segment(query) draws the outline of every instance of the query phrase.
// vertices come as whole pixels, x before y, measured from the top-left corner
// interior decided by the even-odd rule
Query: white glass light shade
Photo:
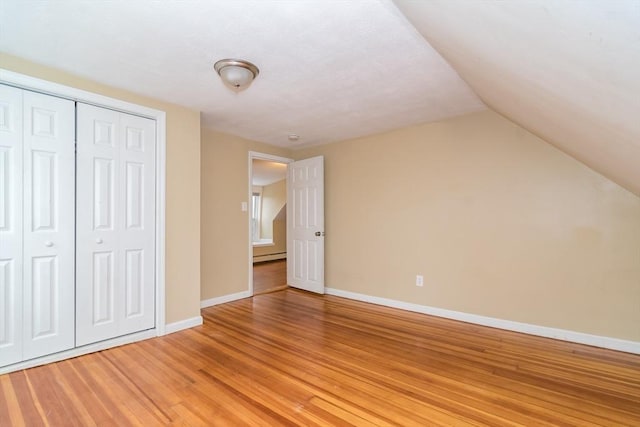
[[[243,88],[249,85],[252,81],[254,77],[253,73],[249,70],[245,68],[238,66],[226,66],[220,70],[220,75],[224,82],[229,85],[236,88]]]
[[[235,89],[242,90],[249,86],[253,80],[259,73],[259,69],[254,65],[246,61],[234,59],[224,59],[214,63],[214,68],[218,73],[225,84]]]

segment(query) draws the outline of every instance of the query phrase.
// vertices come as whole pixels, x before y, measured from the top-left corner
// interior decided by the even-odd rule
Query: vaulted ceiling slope
[[[113,86],[201,111],[203,125],[250,139],[293,148],[353,138],[405,126],[448,118],[490,107],[640,196],[640,0],[524,0],[520,1],[464,0],[357,0],[327,2],[323,0],[163,0],[107,1],[65,0],[0,0],[0,51]],[[236,94],[224,86],[213,70],[213,62],[224,57],[241,57],[259,65],[261,73],[249,89]],[[289,133],[301,135],[296,144],[286,140]]]
[[[315,0],[158,0],[112,1],[63,0],[54,1],[0,0],[0,50],[27,59],[103,83],[201,111],[204,126],[250,139],[281,146],[294,147],[337,141],[482,110],[487,108],[450,66],[424,39],[390,0],[359,0],[337,1]],[[261,69],[258,77],[246,91],[236,93],[224,86],[212,68],[217,60],[231,57],[251,61]],[[294,144],[287,138],[292,133],[300,136]]]
[[[574,1],[540,0],[515,1],[417,0],[394,0],[397,5],[425,38],[454,68],[488,106],[541,137],[632,192],[640,196],[640,0],[590,0]]]

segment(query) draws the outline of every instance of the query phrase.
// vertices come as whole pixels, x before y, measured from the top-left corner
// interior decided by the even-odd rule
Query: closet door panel
[[[121,114],[121,137],[124,142],[121,147],[120,158],[122,168],[121,193],[122,197],[121,204],[122,208],[121,262],[124,267],[122,281],[124,288],[124,316],[121,330],[126,333],[153,328],[155,324],[155,285],[154,268],[155,232],[155,121],[127,114]]]
[[[22,360],[22,349],[23,345],[22,328],[23,250],[22,236],[23,230],[23,204],[22,189],[23,183],[22,148],[23,132],[22,103],[22,91],[8,86],[0,85],[0,366],[8,365]]]
[[[120,139],[117,133],[119,125],[119,112],[78,103],[77,109],[77,126],[78,138],[77,161],[77,239],[76,308],[77,312],[76,329],[76,345],[83,345],[107,339],[119,335],[119,323],[123,310],[118,302],[123,298],[122,291],[118,284],[121,266],[119,260],[119,232],[117,204],[120,198],[120,188],[118,184]]]
[[[24,359],[30,359],[74,347],[74,329],[75,325],[74,310],[74,290],[75,166],[75,102],[40,94],[24,91],[23,117],[24,203],[24,280],[23,309]]]
[[[78,104],[78,167],[77,224],[78,242],[77,263],[77,345],[83,345],[151,328],[155,326],[155,282],[154,271],[155,233],[155,121],[83,104]]]

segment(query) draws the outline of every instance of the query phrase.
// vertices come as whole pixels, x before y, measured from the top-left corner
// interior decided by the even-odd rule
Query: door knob
[[[103,242],[104,241],[100,238],[97,238],[96,241],[97,244],[102,244]]]
[[[324,236],[326,234],[323,232],[317,231],[316,233],[315,231],[315,236],[320,237],[320,236]]]
[[[47,241],[43,244],[47,247],[51,247],[55,244],[51,241]]]

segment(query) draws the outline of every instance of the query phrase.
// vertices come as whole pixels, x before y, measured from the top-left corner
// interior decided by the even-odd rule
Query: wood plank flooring
[[[254,295],[280,290],[287,287],[287,259],[279,260],[263,262],[253,264],[253,277]]]
[[[227,426],[331,425],[386,426],[546,425],[561,426],[640,426],[640,356],[523,335],[356,302],[330,296],[318,296],[295,290],[285,290],[204,309],[205,325],[177,333],[49,365],[0,376],[0,426],[124,426],[128,425]]]

